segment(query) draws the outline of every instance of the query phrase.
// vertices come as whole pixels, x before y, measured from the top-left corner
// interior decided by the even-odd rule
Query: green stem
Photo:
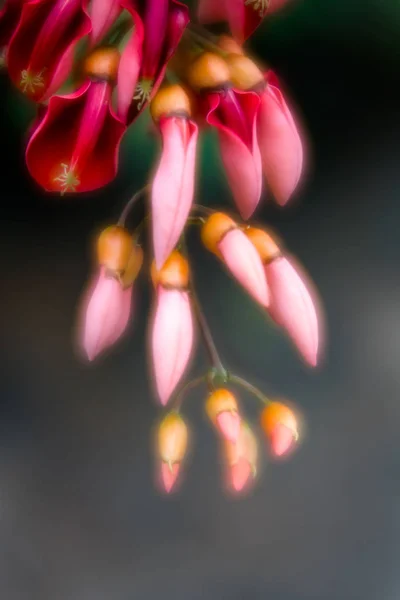
[[[270,401],[258,388],[251,384],[246,380],[238,376],[229,373],[229,381],[238,385],[245,389],[251,394],[258,398],[262,403],[268,405]]]
[[[185,395],[188,391],[196,387],[202,383],[207,383],[207,376],[203,375],[196,378],[184,385],[178,393],[173,401],[171,410],[174,411],[179,412]]]
[[[141,198],[150,188],[150,184],[147,184],[132,196],[131,198],[125,206],[118,220],[117,225],[124,227],[127,218],[131,210]]]

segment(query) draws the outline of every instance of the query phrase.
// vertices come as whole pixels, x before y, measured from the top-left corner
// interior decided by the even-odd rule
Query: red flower
[[[20,18],[24,2],[24,0],[6,0],[6,1],[3,7],[0,11],[0,48],[4,48],[8,43],[12,36]]]
[[[15,32],[10,41],[7,54],[7,61],[10,77],[18,88],[33,100],[42,101],[52,95],[58,89],[68,76],[72,67],[74,47],[77,41],[91,31],[90,19],[86,11],[86,1],[80,0],[30,0],[24,5],[19,23]]]

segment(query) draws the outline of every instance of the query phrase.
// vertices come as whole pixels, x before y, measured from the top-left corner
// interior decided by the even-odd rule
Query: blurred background
[[[101,192],[66,199],[43,194],[28,177],[22,157],[30,110],[2,74],[0,81],[2,104],[1,214],[0,411],[0,578],[3,600],[191,600],[398,600],[400,593],[400,478],[400,368],[399,195],[400,85],[400,3],[394,0],[297,0],[262,26],[251,40],[250,49],[278,72],[303,118],[312,145],[313,167],[304,188],[284,211],[266,200],[256,218],[272,225],[313,277],[322,297],[327,315],[329,343],[323,365],[316,371],[307,370],[284,335],[271,325],[213,259],[203,254],[194,233],[190,239],[198,291],[222,355],[228,366],[269,392],[297,403],[308,425],[304,443],[291,460],[276,465],[265,459],[258,484],[249,498],[231,499],[224,490],[216,440],[203,414],[203,393],[194,393],[184,409],[193,432],[193,447],[179,494],[161,498],[155,487],[151,432],[160,413],[146,378],[146,322],[151,296],[144,277],[139,285],[135,318],[124,341],[93,365],[83,364],[74,351],[73,332],[79,298],[91,272],[91,244],[98,229],[114,220],[131,194],[145,183],[158,151],[158,141],[150,132],[147,115],[135,124],[122,149],[120,178]],[[231,197],[220,165],[215,135],[209,133],[202,139],[197,200],[212,206],[230,207]],[[249,419],[257,423],[257,402],[241,395]],[[200,373],[207,363],[200,347],[192,373]]]

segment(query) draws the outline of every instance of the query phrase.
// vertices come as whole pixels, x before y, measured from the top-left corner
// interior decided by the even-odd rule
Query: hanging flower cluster
[[[227,22],[232,36],[211,34],[202,24],[190,22],[188,7],[177,0],[8,0],[0,13],[0,44],[11,81],[39,107],[26,149],[26,164],[33,178],[48,192],[77,193],[101,188],[117,175],[119,145],[128,128],[148,105],[163,147],[151,183],[130,199],[118,221],[101,232],[97,242],[97,263],[94,279],[84,297],[79,324],[80,343],[90,362],[120,339],[127,327],[133,306],[133,289],[144,260],[141,236],[144,224],[151,222],[152,258],[150,274],[154,291],[152,315],[149,324],[152,374],[157,398],[168,410],[157,429],[157,453],[161,485],[168,492],[174,487],[188,448],[189,432],[180,407],[189,390],[202,383],[209,389],[204,408],[220,440],[228,483],[235,492],[248,489],[256,473],[258,454],[256,435],[247,422],[234,390],[240,387],[264,403],[260,418],[273,456],[283,456],[292,450],[299,435],[298,413],[285,402],[268,399],[259,389],[224,367],[195,294],[184,234],[190,225],[199,226],[202,243],[247,292],[257,305],[287,333],[309,366],[317,365],[320,349],[320,316],[315,293],[306,275],[270,230],[249,224],[262,195],[264,178],[275,201],[284,206],[299,184],[303,168],[303,147],[296,120],[284,97],[277,77],[247,56],[242,45],[267,14],[285,4],[285,0],[199,0],[196,18],[201,23]],[[219,212],[194,203],[196,160],[199,133],[208,126],[216,130],[221,158],[240,217]],[[196,346],[198,329],[210,357],[210,370],[183,385]],[[128,214],[147,195],[150,201],[150,212],[133,232],[126,226]]]

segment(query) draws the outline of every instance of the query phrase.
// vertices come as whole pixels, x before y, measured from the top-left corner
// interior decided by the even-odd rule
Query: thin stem
[[[178,412],[180,411],[183,400],[186,393],[190,390],[196,387],[202,383],[207,383],[207,376],[203,375],[196,378],[186,384],[178,393],[173,401],[171,410]]]
[[[188,27],[187,32],[188,36],[196,43],[200,45],[203,49],[207,49],[224,57],[227,56],[228,53],[218,46],[216,42],[217,38],[208,32],[208,31],[193,24]]]
[[[147,184],[133,195],[127,203],[124,208],[118,220],[117,224],[122,227],[125,225],[125,222],[130,212],[133,207],[150,188],[150,184]]]
[[[264,404],[269,404],[270,400],[256,387],[244,379],[238,376],[229,373],[229,381],[238,385],[239,385],[245,389],[250,393],[256,397]]]
[[[197,211],[204,214],[204,215],[209,216],[215,212],[214,210],[205,206],[198,204],[193,204],[192,209],[193,211]]]

